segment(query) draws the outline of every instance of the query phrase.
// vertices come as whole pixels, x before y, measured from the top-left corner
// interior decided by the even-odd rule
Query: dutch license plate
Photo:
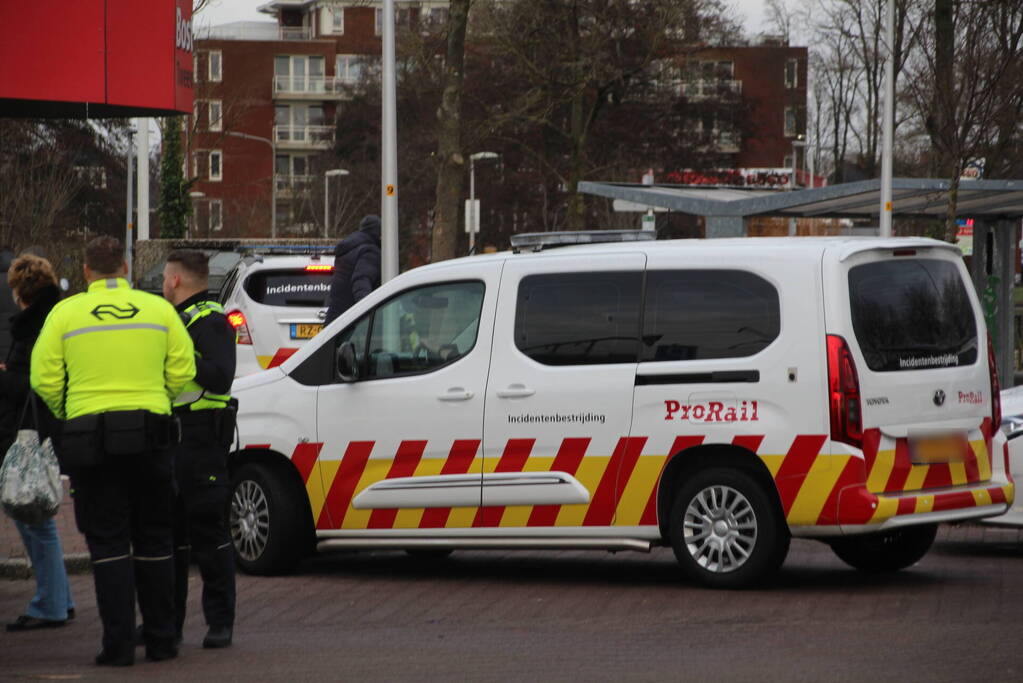
[[[964,455],[963,437],[958,435],[938,437],[916,438],[910,440],[910,459],[913,464],[944,464],[963,461]]]
[[[323,325],[318,323],[292,323],[290,326],[290,335],[291,339],[308,339],[313,337],[322,330]]]

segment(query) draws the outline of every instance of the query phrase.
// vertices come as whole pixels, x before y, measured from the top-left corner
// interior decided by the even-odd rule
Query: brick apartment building
[[[194,215],[190,231],[194,237],[315,235],[323,226],[298,220],[298,215],[321,214],[298,209],[329,181],[323,153],[332,148],[342,103],[351,98],[366,70],[379,68],[381,48],[381,0],[274,0],[260,7],[274,22],[239,22],[210,28],[195,37],[195,112],[183,138],[189,176],[198,178],[192,189]],[[687,49],[685,57],[670,60],[670,76],[689,102],[741,103],[748,112],[739,125],[710,114],[696,123],[702,130],[713,130],[712,141],[749,184],[787,182],[788,168],[804,168],[802,149],[795,144],[805,127],[807,49],[776,45]],[[448,0],[397,0],[396,26],[401,29],[440,30],[447,20]],[[670,182],[722,182],[719,169],[663,169],[678,174]]]

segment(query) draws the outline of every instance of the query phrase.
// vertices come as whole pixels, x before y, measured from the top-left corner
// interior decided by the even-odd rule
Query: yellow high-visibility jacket
[[[64,419],[109,411],[142,409],[161,414],[170,414],[172,400],[195,374],[194,346],[174,306],[160,297],[131,288],[123,277],[93,281],[86,292],[66,299],[52,309],[33,348],[30,377],[31,385],[57,417]]]

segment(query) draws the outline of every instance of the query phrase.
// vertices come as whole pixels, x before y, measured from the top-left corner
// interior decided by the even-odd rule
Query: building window
[[[380,8],[375,9],[375,35],[378,36],[382,35],[382,25],[383,21],[382,18],[383,14],[381,13],[384,11]]]
[[[798,88],[798,61],[795,59],[788,59],[785,64],[785,84],[786,88]]]
[[[222,152],[219,150],[214,150],[209,152],[209,180],[214,181],[220,181],[222,178]]]
[[[328,10],[329,16],[329,21],[330,33],[338,35],[344,34],[344,8],[331,8]]]
[[[798,134],[797,115],[795,107],[786,107],[784,113],[784,135],[787,137],[794,137]]]
[[[208,52],[209,81],[214,82],[220,82],[222,79],[222,53],[218,50],[212,50]]]
[[[324,74],[325,59],[321,56],[297,55],[291,56],[278,54],[275,58],[275,92],[324,92],[325,85]]]
[[[220,131],[223,129],[222,116],[222,100],[210,100],[208,103],[209,130],[214,131]]]
[[[193,78],[194,82],[201,82],[201,73],[199,68],[199,64],[198,51],[193,54]]]
[[[425,29],[438,28],[447,23],[449,12],[448,8],[444,7],[434,7],[432,8],[424,8],[422,11],[424,15],[421,23]]]
[[[193,130],[200,131],[199,120],[199,108],[200,100],[197,99],[193,101],[192,126]]]
[[[794,157],[791,153],[785,155],[783,162],[783,168],[794,168],[795,161]]]
[[[349,84],[355,84],[360,82],[366,75],[368,70],[372,69],[372,63],[368,57],[361,55],[345,54],[336,56],[335,74],[338,79],[343,82]]]
[[[213,199],[209,201],[208,232],[220,231],[223,227],[222,210],[222,200],[218,199]]]

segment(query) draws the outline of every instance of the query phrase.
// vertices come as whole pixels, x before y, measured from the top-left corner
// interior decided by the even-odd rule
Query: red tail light
[[[236,344],[251,345],[252,343],[251,336],[248,329],[246,319],[243,313],[239,310],[234,310],[227,313],[228,320],[237,333]]]
[[[827,335],[829,399],[831,434],[833,440],[849,444],[858,448],[862,448],[862,419],[859,383],[854,361],[845,340],[838,335]]]
[[[988,352],[989,372],[991,396],[992,412],[992,428],[996,429],[1000,426],[1002,418],[1000,400],[1000,384],[998,378],[996,357],[990,333],[988,336]]]
[[[333,266],[328,264],[311,264],[305,266],[304,270],[308,272],[330,272],[333,270]]]

